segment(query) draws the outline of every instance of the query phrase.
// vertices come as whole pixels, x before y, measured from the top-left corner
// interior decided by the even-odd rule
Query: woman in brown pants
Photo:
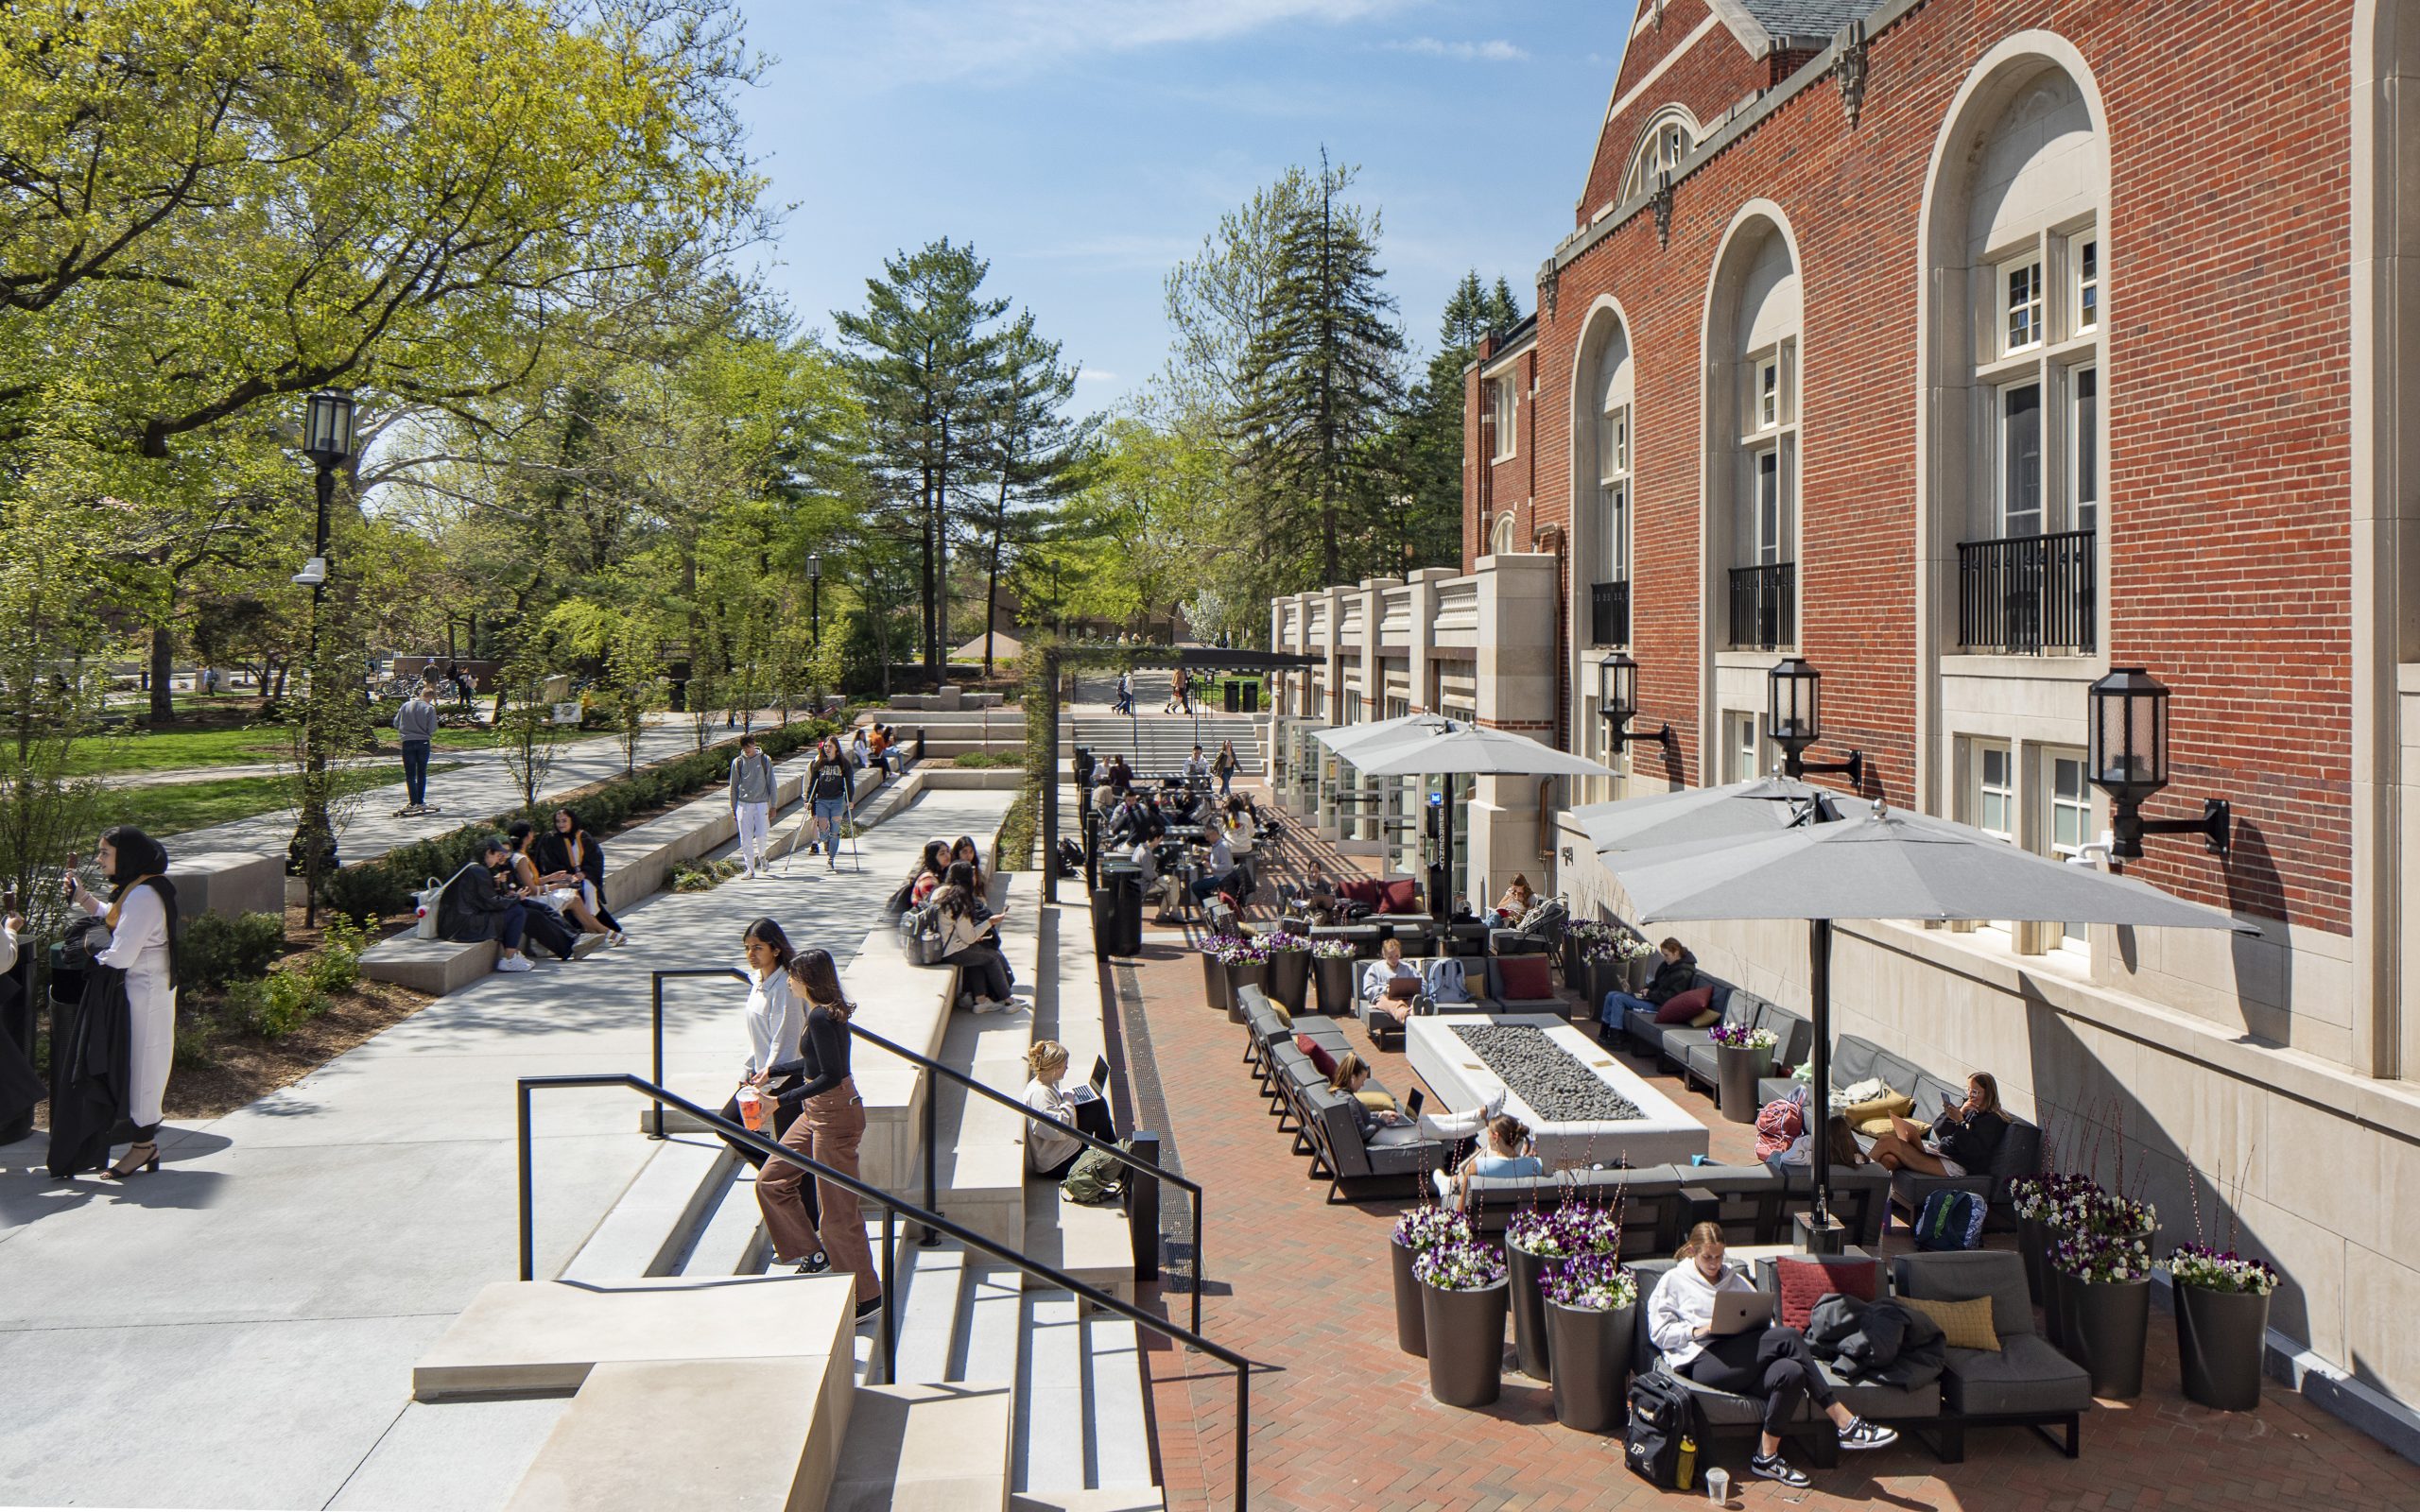
[[[757,1078],[760,1086],[795,1074],[799,1085],[779,1094],[781,1103],[798,1106],[801,1112],[780,1140],[785,1146],[854,1177],[859,1174],[857,1151],[866,1125],[862,1103],[851,1078],[848,1020],[854,1009],[843,995],[833,959],[827,951],[813,949],[799,953],[787,966],[791,983],[808,1005],[798,1060],[768,1067]],[[820,1221],[809,1216],[801,1194],[805,1169],[784,1160],[769,1160],[756,1183],[756,1194],[777,1263],[810,1271],[819,1251],[856,1276],[856,1317],[861,1321],[875,1315],[881,1305],[880,1280],[872,1257],[856,1194],[818,1178]]]

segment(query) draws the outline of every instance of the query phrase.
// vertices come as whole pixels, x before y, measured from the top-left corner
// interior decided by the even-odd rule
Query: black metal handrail
[[[1795,607],[1795,562],[1785,562],[1730,569],[1730,645],[1737,649],[1775,650],[1796,644]]]
[[[814,1177],[883,1207],[884,1235],[880,1260],[885,1383],[896,1384],[896,1289],[893,1283],[896,1221],[900,1215],[938,1230],[1049,1283],[1236,1369],[1236,1509],[1247,1506],[1251,1361],[1201,1335],[944,1218],[700,1107],[656,1083],[625,1072],[527,1076],[516,1079],[519,1271],[522,1281],[535,1280],[531,1093],[542,1088],[624,1087],[685,1112],[726,1140],[746,1144],[769,1159],[786,1160]]]
[[[2056,651],[2088,655],[2097,648],[2097,539],[2094,531],[2081,530],[2035,536],[1965,541],[1959,544],[1959,644],[1962,649],[2014,655],[2042,655]]]
[[[851,1034],[1019,1111],[1023,1116],[1075,1137],[1089,1147],[1102,1150],[1129,1168],[1144,1172],[1185,1191],[1191,1198],[1193,1224],[1191,1323],[1200,1329],[1202,1288],[1203,1189],[1196,1182],[1072,1125],[1040,1111],[931,1057],[912,1050],[850,1020],[844,1024]],[[664,1058],[663,985],[666,978],[727,976],[753,986],[752,978],[735,967],[661,970],[652,973],[652,1060],[656,1082],[662,1084]],[[938,1185],[937,1098],[929,1087],[923,1103],[922,1125],[925,1207],[936,1211],[940,1208]],[[663,1104],[655,1104],[651,1138],[664,1139]],[[921,1243],[935,1243],[935,1230],[927,1226]]]
[[[1630,581],[1594,582],[1590,590],[1591,644],[1604,646],[1628,644],[1631,639]]]

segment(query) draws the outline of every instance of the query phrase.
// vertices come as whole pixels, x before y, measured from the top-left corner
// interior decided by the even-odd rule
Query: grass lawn
[[[239,728],[152,731],[136,728],[78,741],[72,760],[77,772],[105,775],[274,763],[285,760],[289,747],[286,728],[277,725],[255,725]],[[488,749],[495,744],[494,731],[484,729],[441,729],[437,731],[435,747],[447,750]],[[401,740],[390,730],[383,730],[381,747],[399,757]]]
[[[157,838],[241,819],[285,808],[290,803],[290,780],[281,775],[217,779],[122,789],[112,793],[107,800],[111,822],[133,823]],[[398,781],[395,772],[379,765],[351,774],[350,781],[366,789]],[[431,764],[431,775],[458,768],[458,763]]]

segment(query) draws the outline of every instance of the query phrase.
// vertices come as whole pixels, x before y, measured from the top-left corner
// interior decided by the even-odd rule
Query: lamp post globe
[[[2116,668],[2093,683],[2088,690],[2088,765],[2092,782],[2120,806],[2136,808],[2169,783],[2168,735],[2169,690],[2141,667]]]
[[[1603,659],[1599,665],[1600,713],[1618,726],[1636,713],[1638,707],[1636,694],[1637,662],[1626,653],[1616,652]]]
[[[355,401],[350,393],[325,390],[312,394],[305,401],[302,453],[322,470],[331,469],[352,455],[355,440]]]

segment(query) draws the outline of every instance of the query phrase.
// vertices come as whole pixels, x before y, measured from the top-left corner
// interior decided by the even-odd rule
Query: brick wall
[[[1638,98],[1604,124],[1577,215],[1580,225],[1620,198],[1623,180],[1649,118],[1666,104],[1683,104],[1705,126],[1772,81],[1766,60],[1750,57],[1727,26],[1719,22],[1685,54],[1679,57]],[[1667,6],[1662,26],[1649,26],[1632,41],[1608,103],[1617,102],[1682,43],[1709,14],[1703,0],[1675,0]]]
[[[1849,128],[1835,81],[1822,79],[1677,185],[1668,248],[1645,213],[1615,230],[1562,273],[1554,316],[1540,308],[1535,440],[1525,424],[1521,476],[1536,499],[1522,532],[1569,524],[1570,387],[1577,345],[1594,297],[1615,292],[1630,316],[1634,369],[1634,638],[1646,726],[1668,718],[1682,735],[1687,781],[1705,769],[1695,745],[1700,657],[1701,336],[1712,264],[1724,229],[1747,200],[1773,200],[1788,217],[1804,265],[1800,648],[1824,674],[1826,751],[1862,747],[1885,799],[1909,801],[1914,766],[1917,232],[1928,158],[1961,84],[1988,47],[2019,29],[2047,28],[2072,43],[2092,69],[2107,115],[2110,334],[2103,402],[2111,594],[2100,614],[2113,662],[2147,664],[2173,689],[2172,787],[2147,811],[2152,817],[2196,812],[2205,793],[2234,799],[2238,852],[2224,866],[2187,842],[2161,842],[2134,871],[2183,895],[2343,933],[2350,879],[2349,0],[2272,0],[2253,35],[2238,8],[2069,0],[1939,0],[1874,37],[1862,122]],[[1639,123],[1665,100],[1736,99],[1764,69],[1720,26],[1603,134],[1582,212],[1615,194]],[[1696,0],[1677,0],[1659,35],[1677,43],[1703,14]],[[1651,27],[1624,64],[1625,87],[1661,56]],[[1498,469],[1498,511],[1517,486]]]

